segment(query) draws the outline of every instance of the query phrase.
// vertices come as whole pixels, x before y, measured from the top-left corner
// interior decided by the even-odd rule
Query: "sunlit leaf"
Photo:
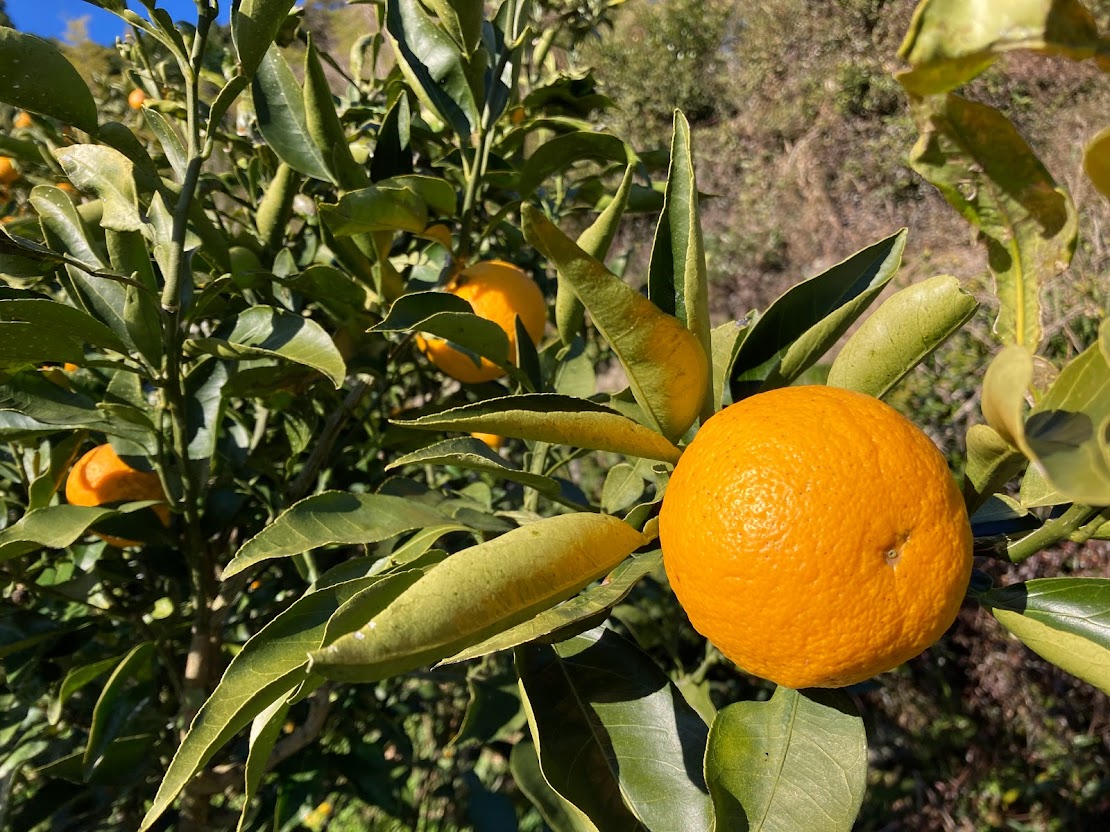
[[[646,541],[641,534],[620,520],[605,515],[574,513],[542,519],[456,553],[432,568],[420,581],[362,628],[312,655],[312,670],[334,679],[350,681],[375,681],[434,662],[517,625],[573,595],[610,570]]]
[[[809,832],[843,832],[852,829],[864,797],[867,769],[867,747],[863,721],[848,697],[836,691],[796,691],[778,687],[769,702],[736,702],[720,711],[711,728],[705,760],[706,777],[716,810],[716,829],[805,830]]]

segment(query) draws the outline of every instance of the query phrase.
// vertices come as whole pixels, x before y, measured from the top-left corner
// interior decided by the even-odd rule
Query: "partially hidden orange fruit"
[[[94,448],[82,456],[73,466],[66,481],[65,496],[70,504],[84,506],[98,506],[111,503],[153,500],[165,500],[165,495],[156,473],[138,471],[125,463],[108,443]],[[106,542],[120,547],[141,545],[140,542],[97,533]],[[170,516],[167,505],[156,505],[151,507],[165,526],[169,526]]]
[[[799,386],[764,392],[730,406],[706,421],[682,455],[666,488],[659,520],[660,542],[670,583],[694,627],[744,670],[790,688],[846,686],[890,669],[919,654],[938,639],[955,619],[971,575],[972,537],[965,507],[945,460],[929,438],[907,419],[874,397],[824,386]]]
[[[17,129],[26,129],[31,127],[33,123],[33,120],[30,114],[25,111],[19,111],[13,121],[13,127]]]
[[[504,437],[494,434],[478,432],[473,432],[470,436],[481,441],[493,450],[497,452],[504,442]]]
[[[0,156],[0,185],[9,185],[20,179],[20,173],[14,166],[10,157],[4,156]]]
[[[537,343],[542,337],[546,322],[546,304],[540,287],[522,270],[513,264],[498,260],[478,262],[461,272],[447,285],[446,290],[468,301],[477,315],[495,322],[508,336],[511,358],[515,359],[516,345],[515,317],[519,316],[528,335]],[[501,368],[482,357],[480,365],[472,358],[439,338],[417,335],[416,343],[434,365],[448,375],[462,382],[473,383],[493,380],[506,374]]]
[[[140,110],[142,107],[147,97],[145,92],[141,89],[136,88],[131,91],[128,96],[128,106],[134,110]]]

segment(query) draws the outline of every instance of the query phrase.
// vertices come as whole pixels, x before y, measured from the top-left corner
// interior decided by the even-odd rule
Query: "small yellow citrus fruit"
[[[945,460],[929,438],[907,419],[875,398],[831,387],[799,386],[764,392],[728,407],[707,420],[679,460],[665,492],[659,520],[660,542],[670,583],[695,628],[744,670],[790,688],[846,686],[890,669],[919,654],[938,639],[955,619],[969,581],[972,562],[972,537],[965,507]]]
[[[128,96],[128,106],[134,110],[140,110],[142,107],[147,97],[145,92],[143,90],[136,88],[131,91]]]
[[[10,157],[4,156],[0,156],[0,185],[9,185],[20,179],[20,173],[14,166]]]
[[[476,439],[480,440],[493,450],[497,451],[505,441],[504,437],[494,434],[478,432],[474,432],[470,435]]]
[[[100,506],[108,503],[152,500],[164,500],[165,496],[159,477],[155,473],[139,471],[130,467],[117,455],[111,445],[106,444],[95,447],[80,458],[73,466],[66,481],[65,491],[66,499],[70,504],[84,506]],[[140,542],[97,534],[107,542],[120,547],[140,545]],[[157,505],[152,507],[164,525],[168,527],[170,520],[168,506]]]
[[[505,331],[509,341],[510,357],[515,359],[516,349],[515,317],[519,316],[528,335],[537,343],[542,336],[546,322],[546,304],[539,286],[520,268],[506,261],[492,260],[477,263],[460,272],[446,287],[447,291],[469,301],[476,315],[492,321]],[[434,365],[453,378],[468,383],[490,381],[506,374],[501,368],[483,358],[480,366],[468,355],[454,348],[442,339],[417,335],[416,343]]]

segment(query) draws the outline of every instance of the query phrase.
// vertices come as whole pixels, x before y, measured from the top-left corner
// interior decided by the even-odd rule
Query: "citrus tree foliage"
[[[881,396],[969,320],[977,305],[952,276],[936,276],[875,303],[898,271],[907,232],[896,232],[789,290],[766,309],[712,328],[689,124],[680,112],[663,162],[588,121],[605,103],[587,74],[561,72],[553,54],[574,48],[617,4],[392,0],[362,6],[368,26],[348,55],[331,55],[290,0],[241,0],[222,32],[214,2],[199,2],[196,21],[178,25],[152,1],[144,16],[116,2],[96,2],[132,27],[119,49],[127,83],[145,94],[101,101],[52,43],[0,26],[0,152],[8,159],[0,234],[0,569],[7,588],[0,651],[4,669],[0,817],[14,829],[319,828],[337,795],[411,824],[458,749],[502,749],[516,788],[552,829],[849,829],[863,798],[867,759],[863,720],[849,697],[789,689],[715,710],[700,672],[662,664],[635,636],[633,592],[648,585],[665,592],[655,522],[669,474],[698,425],[729,402],[821,374],[824,354],[862,319],[827,373],[829,383]],[[964,497],[991,552],[1016,561],[1060,540],[1110,535],[1110,327],[1067,367],[1043,373],[1038,289],[1067,266],[1077,231],[1072,201],[1001,115],[952,92],[1008,49],[1027,49],[1106,65],[1105,44],[1080,2],[922,3],[903,46],[904,82],[923,132],[911,162],[981,233],[998,286],[1000,354],[984,378],[983,423],[970,431]],[[973,579],[974,596],[1032,650],[1107,691],[1107,582],[1045,579],[998,589]],[[524,267],[546,292],[552,326],[538,344],[518,324],[513,340],[442,288],[467,264],[497,257]],[[132,467],[158,474],[173,520],[165,528],[147,501],[80,507],[61,499],[68,468],[89,447],[107,442]],[[423,332],[506,371],[500,380],[463,386],[441,376],[415,346]],[[606,257],[625,213],[648,212],[657,224],[646,274],[626,275]],[[464,772],[474,824],[514,829],[514,806],[472,767]],[[1105,191],[1109,142],[1100,134],[1085,152],[1086,171]],[[622,368],[627,389],[599,389],[597,364]],[[1024,471],[1017,499],[996,493]],[[415,736],[438,756],[421,768]],[[98,534],[143,541],[121,551]]]

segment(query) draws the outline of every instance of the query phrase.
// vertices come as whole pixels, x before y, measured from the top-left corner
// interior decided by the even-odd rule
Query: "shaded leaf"
[[[116,731],[123,727],[120,723],[121,714],[118,705],[124,689],[133,678],[149,672],[155,649],[154,642],[143,642],[135,647],[120,661],[102,690],[94,709],[83,760],[83,769],[86,780],[100,762],[107,747],[115,738]]]
[[[335,182],[328,163],[320,148],[312,141],[308,129],[302,90],[277,46],[271,46],[260,64],[252,84],[252,94],[259,130],[269,146],[281,160],[300,173],[319,180]]]
[[[111,508],[78,506],[64,504],[44,507],[30,511],[12,525],[0,532],[0,562],[47,547],[60,549],[69,546],[85,534],[91,526],[105,519],[116,516],[121,512]]]
[[[231,18],[231,32],[239,63],[237,71],[248,78],[253,77],[260,63],[273,42],[293,5],[294,0],[241,0]]]
[[[320,203],[318,207],[321,217],[327,224],[332,233],[338,236],[349,236],[362,233],[399,230],[414,233],[420,233],[427,225],[427,209],[422,199],[411,189],[399,187],[388,187],[381,184],[349,192],[341,196],[337,204]]]
[[[195,339],[187,342],[187,348],[224,358],[238,360],[252,358],[280,358],[314,368],[328,377],[338,389],[346,376],[346,367],[341,355],[331,339],[319,324],[300,315],[262,305],[247,309],[218,330],[216,337]]]
[[[520,172],[516,188],[520,199],[525,199],[549,177],[566,169],[578,162],[588,159],[633,163],[636,158],[633,149],[617,136],[602,132],[578,131],[550,139],[537,147],[525,163]]]
[[[354,161],[329,85],[318,55],[312,33],[307,37],[307,47],[304,58],[304,86],[303,95],[306,127],[310,139],[315,142],[340,187],[349,190],[361,188],[369,185],[369,177],[366,171]]]
[[[598,829],[705,830],[713,828],[712,810],[702,770],[708,731],[703,721],[651,658],[611,630],[598,628],[552,646],[529,645],[517,650],[517,664],[533,737],[537,745],[542,772],[553,789],[583,812]]]
[[[440,116],[464,142],[468,142],[471,133],[478,128],[480,120],[479,111],[467,76],[466,65],[461,53],[450,37],[423,9],[418,0],[387,0],[385,27],[402,72],[410,86],[423,103]]]
[[[34,35],[0,26],[0,77],[5,81],[0,87],[0,100],[14,107],[54,118],[93,134],[97,131],[98,120],[96,103],[87,85],[75,68],[52,44]]]
[[[510,770],[516,784],[537,809],[553,832],[598,832],[597,828],[572,805],[548,784],[540,768],[538,756],[534,744],[529,740],[523,740],[514,744],[510,757]]]

